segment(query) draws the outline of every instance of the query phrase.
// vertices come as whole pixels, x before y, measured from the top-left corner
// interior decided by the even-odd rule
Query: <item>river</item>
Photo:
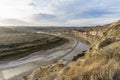
[[[70,42],[56,48],[51,49],[46,51],[41,51],[35,52],[35,53],[28,56],[15,61],[9,62],[10,61],[6,62],[8,63],[0,64],[0,80],[15,80],[21,76],[27,75],[29,74],[35,69],[40,66],[50,64],[54,62],[59,60],[63,60],[68,62],[72,60],[74,56],[75,56],[80,53],[82,53],[82,51],[86,50],[90,47],[89,46],[81,42],[76,42],[78,41],[72,38],[68,40],[70,40]]]

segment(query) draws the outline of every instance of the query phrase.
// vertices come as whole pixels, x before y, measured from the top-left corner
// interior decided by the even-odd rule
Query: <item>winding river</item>
[[[64,45],[58,47],[45,51],[39,51],[32,54],[23,58],[19,59],[15,61],[8,62],[1,64],[0,65],[0,80],[15,80],[21,76],[27,75],[29,74],[35,69],[40,66],[49,64],[59,60],[62,60],[68,62],[72,60],[74,56],[76,56],[78,54],[82,53],[82,51],[86,50],[90,47],[89,46],[81,42],[78,42],[78,41],[74,39],[69,37],[69,41],[70,39],[69,43],[65,43]]]

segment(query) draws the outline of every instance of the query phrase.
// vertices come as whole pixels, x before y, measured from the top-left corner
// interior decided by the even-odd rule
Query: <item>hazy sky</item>
[[[64,26],[62,25],[69,26],[73,26],[90,25],[95,25],[109,23],[119,19],[120,17],[120,0],[0,0],[0,25],[19,25],[17,26],[24,25],[43,25],[56,26],[54,25],[60,26]]]

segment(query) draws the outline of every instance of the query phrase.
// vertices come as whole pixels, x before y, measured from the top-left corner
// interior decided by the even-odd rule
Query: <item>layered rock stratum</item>
[[[65,64],[61,62],[56,62],[56,63],[44,66],[42,66],[33,71],[30,75],[26,76],[25,76],[18,80],[120,80],[120,21],[118,21],[109,25],[107,25],[101,28],[95,28],[91,30],[83,32],[76,30],[73,31],[73,34],[78,37],[88,41],[90,44],[90,49],[86,51],[84,56],[79,58],[75,61],[73,61],[67,64]]]

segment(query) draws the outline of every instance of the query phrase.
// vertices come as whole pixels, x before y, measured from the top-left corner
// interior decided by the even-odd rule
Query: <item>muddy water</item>
[[[72,60],[74,56],[75,56],[82,53],[83,51],[88,50],[89,47],[90,46],[81,42],[78,42],[78,43],[73,51],[72,51],[67,55],[60,60],[63,60],[68,62]]]

